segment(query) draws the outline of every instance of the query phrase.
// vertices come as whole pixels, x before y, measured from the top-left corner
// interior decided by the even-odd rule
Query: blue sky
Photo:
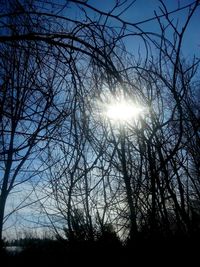
[[[123,14],[123,19],[134,23],[138,22],[154,17],[154,11],[156,11],[158,15],[162,13],[159,8],[161,5],[159,0],[136,0],[134,4]],[[195,53],[199,58],[200,54],[200,7],[199,7],[192,19],[185,34],[184,43],[182,52],[186,58],[193,56]],[[89,0],[88,3],[104,11],[109,11],[113,6],[116,0],[104,0],[100,1]],[[191,0],[165,0],[163,1],[166,5],[168,10],[170,11],[174,10],[178,8],[178,6],[182,7],[189,4],[195,2]],[[188,9],[186,9],[171,15],[170,18],[174,20],[179,20],[179,26],[182,27],[184,21],[188,13]],[[151,21],[140,25],[144,29],[150,31],[157,31],[157,21]],[[131,1],[128,1],[129,4]]]

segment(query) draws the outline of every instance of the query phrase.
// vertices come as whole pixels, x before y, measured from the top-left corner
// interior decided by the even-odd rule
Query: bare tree
[[[43,149],[44,150],[49,140],[61,122],[63,117],[70,113],[65,108],[67,103],[62,93],[63,89],[63,82],[58,82],[57,75],[63,75],[59,70],[59,64],[56,58],[49,56],[49,49],[47,46],[42,52],[35,47],[38,45],[22,41],[12,41],[9,45],[3,44],[1,46],[1,101],[1,158],[1,173],[0,218],[0,235],[1,239],[4,220],[4,212],[7,199],[11,191],[16,187],[27,181],[31,176],[35,176],[40,171],[37,166],[37,159]],[[13,25],[13,32],[23,30],[22,28],[18,29],[18,25]],[[26,16],[24,21],[26,23]]]
[[[130,1],[116,1],[111,12],[105,12],[94,7],[87,2],[74,0],[60,6],[52,1],[43,5],[38,1],[22,4],[18,1],[14,1],[15,12],[7,10],[0,18],[0,22],[4,30],[0,37],[3,50],[1,57],[1,83],[3,89],[1,93],[2,157],[4,175],[2,181],[0,222],[3,221],[5,202],[12,188],[30,178],[21,175],[28,161],[38,157],[45,167],[45,172],[37,175],[42,178],[46,177],[48,181],[47,194],[55,205],[51,210],[41,202],[44,209],[56,229],[56,223],[52,218],[58,217],[66,223],[65,228],[70,238],[79,237],[94,239],[95,227],[103,229],[108,224],[120,233],[126,233],[133,239],[142,231],[147,231],[147,235],[173,233],[174,229],[187,233],[192,233],[194,212],[194,201],[199,200],[199,126],[199,106],[197,100],[197,85],[195,85],[199,64],[199,58],[187,63],[182,54],[182,47],[186,30],[199,5],[199,0],[169,12],[164,2],[160,1],[160,13],[149,19],[136,23],[126,21],[120,16],[134,3]],[[109,104],[109,98],[117,98],[121,94],[126,99],[131,99],[133,103],[139,103],[146,108],[146,113],[136,121],[114,125],[105,116],[106,103]],[[140,37],[145,48],[145,56],[132,56],[123,43],[124,38],[135,38]],[[180,27],[169,16],[181,10],[188,10],[188,15]],[[142,24],[155,20],[159,28],[159,33],[143,31]],[[69,7],[81,14],[78,20],[66,13]],[[97,17],[91,18],[89,10]],[[115,22],[120,27],[113,27]]]

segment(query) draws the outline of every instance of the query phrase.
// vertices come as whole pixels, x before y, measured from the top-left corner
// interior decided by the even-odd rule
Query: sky
[[[191,23],[189,25],[185,36],[183,48],[182,52],[186,59],[192,58],[195,53],[197,57],[200,57],[200,14],[200,6],[192,19]],[[123,19],[131,22],[135,23],[154,17],[154,10],[160,15],[159,5],[160,5],[158,0],[136,0],[134,4],[123,15]],[[95,7],[105,11],[109,11],[113,6],[114,0],[89,0],[89,4],[93,5]],[[176,9],[178,5],[183,6],[191,3],[194,1],[184,0],[164,0],[164,2],[170,11]],[[151,21],[140,25],[144,29],[148,31],[156,31],[158,30],[156,21]],[[179,19],[180,26],[182,24],[187,14],[186,10],[178,12],[176,15],[170,15],[174,20]],[[129,42],[127,39],[126,46],[127,44],[127,49],[134,53],[138,49],[139,43],[133,43],[133,39]],[[13,203],[13,199],[11,198],[8,204],[9,208]],[[26,210],[22,211],[29,213],[30,209]],[[72,13],[75,11],[72,8],[70,11]],[[91,16],[93,15],[91,12]]]
[[[159,0],[136,0],[132,6],[123,14],[122,18],[127,21],[135,23],[154,17],[154,10],[158,15],[162,13],[159,8],[161,5]],[[200,7],[194,15],[190,23],[186,32],[184,42],[183,49],[183,53],[186,58],[190,57],[196,54],[199,58],[200,54],[200,27],[198,27],[200,20]],[[164,0],[163,2],[165,3],[168,10],[170,11],[174,10],[178,8],[178,6],[182,7],[189,4],[195,2],[191,0]],[[108,11],[112,8],[115,1],[113,0],[109,0],[99,1],[89,0],[88,3],[102,10]],[[176,13],[176,15],[172,14],[170,18],[174,20],[178,20],[181,28],[188,12],[188,10],[183,10]],[[153,21],[147,22],[139,25],[144,29],[150,31],[157,31],[157,21]],[[127,44],[131,51],[132,44]]]

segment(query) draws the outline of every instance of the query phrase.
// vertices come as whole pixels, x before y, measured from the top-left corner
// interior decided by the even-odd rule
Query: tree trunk
[[[7,196],[6,192],[3,193],[2,191],[0,198],[0,244],[2,244],[3,238],[3,231],[4,215],[6,202]]]
[[[137,224],[135,208],[134,206],[132,194],[133,194],[131,186],[131,182],[130,177],[128,173],[126,160],[125,141],[125,134],[124,129],[121,129],[120,133],[121,149],[121,162],[122,166],[123,176],[124,181],[126,190],[127,200],[129,208],[130,214],[130,224],[131,222],[130,231],[130,237],[132,241],[135,237],[136,238],[138,230],[137,228]]]

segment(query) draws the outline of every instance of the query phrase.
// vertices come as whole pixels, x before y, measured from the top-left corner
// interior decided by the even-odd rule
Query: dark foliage
[[[68,266],[75,266],[93,266],[97,264],[101,266],[133,266],[136,264],[153,264],[158,267],[161,262],[168,264],[175,262],[192,264],[198,257],[198,242],[200,235],[200,233],[197,233],[193,236],[188,236],[178,233],[174,233],[174,235],[164,237],[158,233],[148,237],[145,233],[140,232],[135,240],[129,240],[126,244],[122,244],[113,232],[109,231],[105,232],[94,241],[82,240],[71,242],[65,240],[39,239],[35,238],[21,240],[21,244],[23,244],[23,249],[21,252],[13,254],[6,252],[6,250],[2,250],[1,255],[1,259],[9,265],[13,264],[16,266]]]

